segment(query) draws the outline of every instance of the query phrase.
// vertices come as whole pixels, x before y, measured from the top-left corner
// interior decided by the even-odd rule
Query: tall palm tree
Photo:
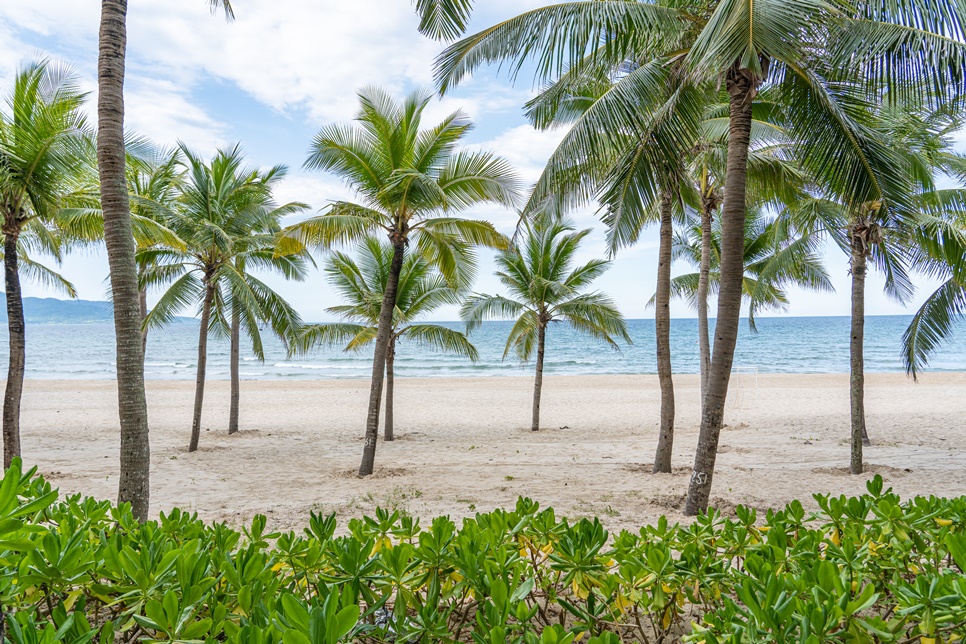
[[[149,504],[150,447],[144,381],[144,354],[142,346],[140,293],[128,194],[126,188],[123,93],[125,70],[127,0],[102,0],[98,46],[98,117],[97,156],[104,214],[105,240],[110,268],[111,286],[115,323],[118,396],[121,444],[118,501],[131,503],[134,514],[140,520],[147,520]],[[229,0],[206,0],[212,9],[223,8],[228,18],[233,16]]]
[[[584,292],[585,288],[608,269],[610,261],[594,260],[574,268],[575,257],[582,240],[590,233],[589,229],[577,232],[563,221],[542,216],[527,226],[519,246],[500,253],[496,260],[499,270],[496,274],[509,292],[509,296],[476,294],[468,298],[461,309],[461,317],[467,324],[468,331],[475,329],[487,318],[516,318],[505,347],[504,360],[512,349],[521,361],[528,362],[536,354],[536,370],[532,411],[531,430],[538,432],[545,352],[546,332],[551,322],[564,321],[575,330],[589,335],[619,350],[618,339],[631,343],[624,319],[611,299],[601,292]]]
[[[278,254],[276,244],[280,228],[277,218],[305,209],[305,204],[294,203],[273,209],[273,216],[277,219],[268,232],[250,235],[245,244],[251,247],[234,258],[234,273],[241,278],[232,282],[230,299],[226,299],[227,311],[221,312],[217,320],[228,320],[228,332],[230,340],[230,402],[228,434],[236,434],[239,430],[240,402],[240,350],[242,331],[250,342],[255,358],[262,362],[265,358],[261,328],[266,323],[275,335],[287,344],[296,336],[301,326],[301,320],[292,308],[276,293],[249,272],[250,268],[281,274],[286,279],[298,281],[304,280],[308,266],[315,264],[308,252]]]
[[[593,195],[597,177],[579,171],[579,162],[607,148],[607,139],[629,131],[647,131],[649,122],[661,121],[670,110],[681,110],[690,102],[676,95],[667,101],[665,78],[682,70],[690,83],[722,83],[729,99],[728,150],[721,210],[722,233],[721,274],[714,346],[704,399],[699,440],[685,511],[692,515],[707,508],[741,312],[747,173],[754,105],[762,89],[773,89],[783,110],[783,123],[798,141],[797,155],[827,175],[837,173],[848,186],[850,204],[881,202],[900,212],[908,209],[907,189],[896,170],[891,153],[864,124],[863,108],[889,90],[906,100],[948,102],[966,90],[964,30],[966,8],[957,0],[939,0],[928,5],[897,0],[851,3],[820,0],[734,0],[683,2],[587,0],[540,7],[448,46],[437,61],[437,81],[444,92],[482,64],[506,61],[513,76],[533,60],[538,81],[552,81],[566,74],[615,73],[632,57],[640,63],[582,113],[551,159],[534,195],[539,198],[557,193],[556,201],[569,205]],[[669,158],[688,150],[686,131],[678,144],[667,150]]]
[[[20,407],[24,380],[26,335],[20,279],[20,262],[28,243],[20,237],[27,231],[30,243],[43,245],[45,250],[57,252],[59,242],[50,229],[59,210],[69,205],[69,199],[83,182],[79,174],[85,166],[91,133],[81,109],[86,94],[79,88],[79,79],[71,69],[43,61],[24,65],[17,72],[6,110],[0,110],[0,212],[4,242],[5,285],[9,340],[9,363],[3,406],[4,467],[8,467],[13,457],[20,456]]]
[[[455,215],[484,202],[513,206],[518,196],[518,181],[507,161],[491,153],[459,150],[457,146],[473,125],[463,111],[455,111],[431,129],[420,130],[421,119],[431,95],[417,91],[399,103],[379,88],[366,88],[359,95],[361,107],[354,125],[333,124],[322,129],[313,141],[305,167],[332,172],[344,179],[361,197],[361,203],[335,202],[321,214],[286,229],[290,246],[316,245],[326,249],[337,243],[350,243],[377,232],[388,235],[393,247],[393,258],[381,306],[374,355],[363,455],[359,476],[369,475],[373,471],[386,360],[399,281],[407,245],[437,268],[453,287],[465,287],[473,276],[472,247],[478,245],[504,249],[508,241],[489,222],[459,218]]]
[[[304,258],[299,255],[276,255],[276,236],[280,229],[279,218],[300,210],[305,206],[296,203],[279,206],[272,199],[272,189],[284,177],[285,169],[280,166],[264,171],[243,167],[243,154],[238,146],[217,152],[209,165],[182,145],[181,150],[189,169],[176,208],[169,212],[163,223],[187,244],[185,252],[174,249],[155,252],[154,265],[144,270],[144,284],[167,287],[145,320],[147,327],[156,327],[169,323],[178,312],[191,305],[201,305],[195,399],[189,451],[198,450],[206,373],[208,335],[213,331],[230,336],[231,319],[235,314],[251,339],[255,356],[264,357],[258,323],[267,321],[281,337],[290,337],[300,324],[299,316],[284,299],[245,269],[253,267],[276,267],[289,277],[300,278],[305,274]]]
[[[370,237],[360,242],[357,261],[345,253],[336,252],[327,258],[325,268],[329,282],[348,304],[327,308],[328,312],[342,318],[343,322],[305,325],[292,345],[292,352],[303,354],[318,346],[344,345],[346,351],[356,351],[371,346],[377,335],[380,310],[392,262],[393,248],[379,238]],[[405,258],[400,274],[386,363],[384,441],[394,440],[394,362],[399,342],[411,341],[437,351],[452,353],[477,361],[478,352],[463,333],[441,325],[417,322],[420,318],[447,304],[461,303],[461,291],[450,286],[424,257],[411,255]]]

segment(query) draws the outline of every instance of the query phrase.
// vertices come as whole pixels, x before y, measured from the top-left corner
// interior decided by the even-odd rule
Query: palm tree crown
[[[505,346],[504,358],[513,350],[521,361],[530,361],[537,346],[538,331],[555,321],[563,321],[573,328],[618,348],[617,339],[630,342],[626,324],[611,298],[600,292],[587,293],[582,291],[607,270],[610,261],[596,259],[574,268],[575,255],[582,240],[590,233],[589,229],[577,232],[564,222],[541,220],[529,226],[521,245],[499,254],[496,259],[499,279],[507,289],[509,296],[475,294],[467,299],[461,310],[461,317],[466,321],[469,330],[476,328],[487,318],[517,318]]]
[[[339,316],[345,322],[304,325],[291,347],[294,353],[304,353],[317,346],[344,344],[347,351],[358,350],[370,345],[375,340],[382,300],[388,280],[392,257],[392,247],[374,236],[360,243],[357,260],[342,252],[335,252],[326,260],[325,267],[329,282],[348,304],[326,308],[329,313]],[[444,326],[416,322],[441,306],[461,303],[461,292],[449,286],[424,258],[412,254],[404,262],[400,277],[392,329],[392,343],[406,338],[439,351],[453,353],[476,360],[479,354],[464,334]]]
[[[745,275],[742,286],[750,325],[754,330],[756,314],[765,310],[786,308],[789,302],[786,288],[796,286],[804,289],[829,292],[834,289],[818,252],[823,238],[818,234],[797,231],[787,218],[766,216],[761,210],[752,210],[746,222],[746,237],[744,253]],[[676,259],[682,259],[695,266],[700,265],[702,232],[699,222],[690,221],[688,226],[675,235],[674,253]],[[717,293],[719,278],[719,261],[721,250],[720,223],[712,226],[709,282],[709,294]],[[685,273],[672,279],[672,295],[695,303],[698,287],[699,273]]]
[[[518,181],[507,161],[487,151],[464,151],[456,147],[473,127],[465,112],[455,111],[434,127],[420,131],[422,115],[431,98],[427,92],[414,92],[399,103],[381,89],[368,87],[359,93],[361,107],[354,125],[336,124],[325,127],[314,138],[305,167],[330,172],[342,178],[361,199],[357,202],[334,202],[322,214],[286,228],[285,244],[315,245],[327,248],[336,243],[351,243],[381,231],[396,239],[412,241],[416,251],[432,262],[449,281],[467,284],[472,274],[461,274],[459,269],[470,269],[473,263],[459,260],[460,253],[468,253],[471,244],[502,248],[507,243],[489,222],[457,218],[453,216],[478,204],[491,202],[512,206],[517,198]]]

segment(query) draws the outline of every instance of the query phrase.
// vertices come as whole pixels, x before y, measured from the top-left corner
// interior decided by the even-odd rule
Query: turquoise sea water
[[[743,322],[735,356],[735,367],[765,373],[840,373],[848,371],[849,318],[845,317],[777,317],[759,319],[757,335]],[[59,325],[28,325],[27,352],[27,377],[45,379],[110,379],[114,377],[114,349],[113,326],[109,324]],[[630,320],[629,324],[634,344],[615,351],[558,323],[549,329],[546,368],[550,374],[634,374],[655,372],[654,320]],[[470,336],[481,356],[476,365],[463,358],[433,352],[414,344],[400,344],[396,361],[397,375],[404,377],[529,375],[512,354],[503,362],[502,353],[511,322],[488,322]],[[288,359],[282,343],[266,336],[266,361],[259,362],[243,349],[242,377],[248,379],[307,379],[366,378],[371,374],[370,352],[347,354],[336,349],[322,350],[304,358]],[[151,333],[146,360],[146,377],[154,379],[191,379],[195,376],[198,328],[196,324],[184,323]],[[871,372],[901,372],[900,338],[910,319],[906,316],[868,317],[866,329],[866,369]],[[697,373],[698,366],[697,322],[693,319],[674,319],[670,328],[675,373]],[[966,371],[966,334],[961,333],[934,355],[929,368],[933,371]],[[213,337],[209,343],[208,375],[216,380],[229,378],[228,340]],[[6,362],[7,336],[5,327],[0,335],[0,357]],[[444,323],[457,329],[460,323]]]

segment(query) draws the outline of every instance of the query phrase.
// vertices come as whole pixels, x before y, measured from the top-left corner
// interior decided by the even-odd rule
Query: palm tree
[[[900,1],[846,3],[817,0],[733,0],[660,3],[586,0],[540,7],[448,46],[437,60],[437,81],[443,92],[484,63],[507,62],[513,76],[532,60],[538,81],[547,82],[568,75],[597,76],[619,72],[630,57],[639,63],[583,112],[552,157],[535,193],[537,200],[557,194],[556,201],[570,206],[593,195],[598,177],[580,172],[580,161],[608,149],[608,138],[646,131],[672,111],[682,112],[692,102],[676,93],[668,102],[665,79],[678,72],[688,84],[723,82],[729,103],[726,176],[721,205],[722,241],[716,335],[704,399],[699,442],[685,512],[692,515],[707,508],[741,312],[747,174],[754,104],[763,87],[774,89],[785,126],[798,141],[797,156],[827,176],[836,172],[848,187],[849,204],[880,202],[901,212],[908,209],[907,188],[897,177],[891,153],[864,124],[863,109],[889,90],[909,101],[948,103],[966,90],[966,49],[962,37],[966,8],[956,0],[941,0],[928,6]],[[668,152],[668,161],[688,150],[686,131]],[[442,8],[455,3],[436,0]]]
[[[528,362],[536,351],[536,365],[531,430],[538,431],[545,351],[546,332],[551,322],[564,321],[575,330],[589,335],[619,349],[616,338],[631,344],[624,319],[610,298],[599,292],[586,293],[582,290],[607,270],[610,261],[594,260],[573,269],[573,264],[581,241],[590,233],[589,229],[577,232],[563,221],[548,217],[542,217],[527,225],[519,246],[500,253],[496,260],[499,270],[496,274],[509,292],[509,296],[476,294],[468,298],[461,309],[461,316],[470,332],[489,318],[516,318],[505,347],[504,360],[512,349],[521,361]]]
[[[908,270],[914,268],[934,277],[949,278],[923,305],[904,335],[904,357],[908,371],[915,374],[917,359],[929,351],[939,337],[932,333],[946,326],[946,313],[956,313],[957,253],[963,248],[961,230],[957,225],[966,207],[966,195],[961,188],[937,189],[934,175],[941,173],[962,177],[963,157],[951,152],[951,135],[961,128],[963,120],[959,109],[946,106],[927,110],[901,100],[890,100],[870,110],[871,128],[879,133],[879,138],[893,153],[897,170],[910,187],[908,201],[896,207],[879,198],[856,203],[849,199],[836,177],[827,177],[817,205],[812,205],[837,244],[849,255],[852,281],[852,304],[850,358],[851,474],[863,473],[863,446],[871,444],[866,424],[864,393],[864,344],[866,275],[870,263],[884,275],[886,294],[903,303],[914,293]]]
[[[377,336],[381,304],[389,276],[393,253],[392,247],[376,237],[368,237],[360,243],[357,261],[342,252],[335,252],[327,259],[325,268],[329,282],[348,304],[327,308],[328,312],[342,318],[344,322],[305,325],[292,346],[292,352],[303,354],[318,346],[344,345],[346,351],[358,351],[371,345]],[[441,352],[447,352],[477,360],[477,350],[462,333],[441,325],[417,322],[420,318],[447,304],[461,303],[461,292],[451,287],[426,259],[417,255],[410,255],[404,260],[400,276],[386,362],[386,379],[384,440],[393,441],[394,360],[400,341],[408,340]]]
[[[104,215],[105,240],[110,268],[111,288],[115,321],[117,378],[121,444],[118,501],[131,503],[134,515],[141,521],[147,520],[149,505],[150,448],[144,382],[144,359],[138,277],[128,194],[126,188],[123,91],[125,70],[127,0],[102,0],[98,47],[98,115],[97,157]],[[207,0],[212,10],[222,7],[229,19],[233,16],[229,0]]]
[[[144,321],[149,328],[168,324],[178,312],[193,304],[200,304],[200,323],[195,399],[189,452],[198,449],[206,372],[208,334],[213,331],[231,336],[232,320],[236,317],[251,339],[255,356],[264,357],[259,322],[267,321],[281,337],[290,337],[300,325],[299,315],[280,296],[246,270],[251,267],[277,268],[288,277],[300,278],[305,274],[304,258],[299,255],[276,255],[275,243],[281,217],[301,210],[305,206],[296,203],[277,206],[272,199],[272,189],[284,177],[285,169],[279,166],[266,171],[242,167],[243,157],[239,147],[218,151],[209,165],[182,145],[181,150],[189,169],[176,208],[168,213],[163,222],[186,244],[185,252],[174,249],[155,252],[152,265],[144,270],[143,281],[148,286],[166,285],[166,289]]]
[[[0,111],[0,211],[4,244],[5,285],[9,340],[9,362],[3,408],[4,467],[8,467],[13,457],[20,456],[20,410],[25,368],[25,326],[20,279],[20,261],[29,245],[41,245],[44,250],[58,252],[59,242],[50,228],[58,211],[69,205],[70,198],[83,182],[81,176],[88,152],[90,131],[81,109],[86,94],[80,90],[78,78],[71,69],[43,61],[25,65],[17,72],[8,103],[10,111]],[[21,240],[25,230],[29,238]],[[31,264],[28,268],[42,270]]]
[[[431,129],[420,130],[421,118],[431,96],[417,91],[399,103],[381,89],[369,88],[359,92],[361,107],[355,126],[335,124],[323,128],[314,139],[305,167],[336,173],[361,196],[361,203],[335,202],[321,214],[286,229],[289,242],[280,246],[283,250],[313,245],[328,248],[337,243],[351,243],[377,232],[387,234],[393,246],[393,258],[381,306],[375,345],[363,457],[359,472],[362,477],[373,472],[382,391],[393,316],[406,247],[411,243],[415,253],[427,259],[455,289],[467,286],[473,275],[472,245],[504,248],[508,242],[489,222],[459,218],[454,215],[484,202],[512,206],[518,197],[517,180],[507,161],[489,152],[458,151],[457,146],[473,125],[465,114],[457,110]]]
[[[750,328],[756,329],[755,320],[760,311],[786,308],[789,302],[786,290],[790,285],[809,290],[831,292],[833,288],[819,252],[823,240],[821,234],[797,231],[785,216],[769,217],[760,209],[750,210],[746,225],[744,260],[743,298],[747,305],[747,315]],[[691,214],[690,225],[676,235],[674,255],[700,269],[703,259],[704,228],[697,215]],[[684,299],[697,306],[700,295],[700,272],[679,275],[673,279],[671,288],[673,296]],[[717,293],[720,278],[721,230],[720,225],[712,225],[710,245],[711,249],[708,274],[708,293]]]
[[[232,283],[231,298],[227,302],[228,311],[217,320],[229,319],[230,355],[230,401],[228,434],[232,435],[239,431],[240,400],[240,347],[242,330],[251,343],[255,358],[262,362],[265,358],[261,330],[263,323],[268,324],[275,335],[287,344],[296,336],[301,326],[301,319],[286,302],[266,285],[248,272],[249,267],[277,273],[290,280],[303,281],[309,264],[314,266],[314,262],[308,252],[292,253],[283,255],[276,253],[276,242],[280,228],[276,220],[270,231],[259,236],[250,235],[247,242],[252,248],[235,257],[234,273],[241,278]],[[307,206],[300,203],[292,203],[275,209],[273,213],[276,218],[302,210]]]

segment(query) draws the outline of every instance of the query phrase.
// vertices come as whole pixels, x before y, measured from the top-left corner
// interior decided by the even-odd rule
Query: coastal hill
[[[73,300],[63,300],[55,298],[47,298],[23,297],[25,318],[27,324],[80,324],[113,322],[112,303],[107,301]],[[6,299],[5,293],[0,293],[0,323],[6,324],[7,320]],[[191,317],[181,317],[176,320],[182,322],[195,321]]]

